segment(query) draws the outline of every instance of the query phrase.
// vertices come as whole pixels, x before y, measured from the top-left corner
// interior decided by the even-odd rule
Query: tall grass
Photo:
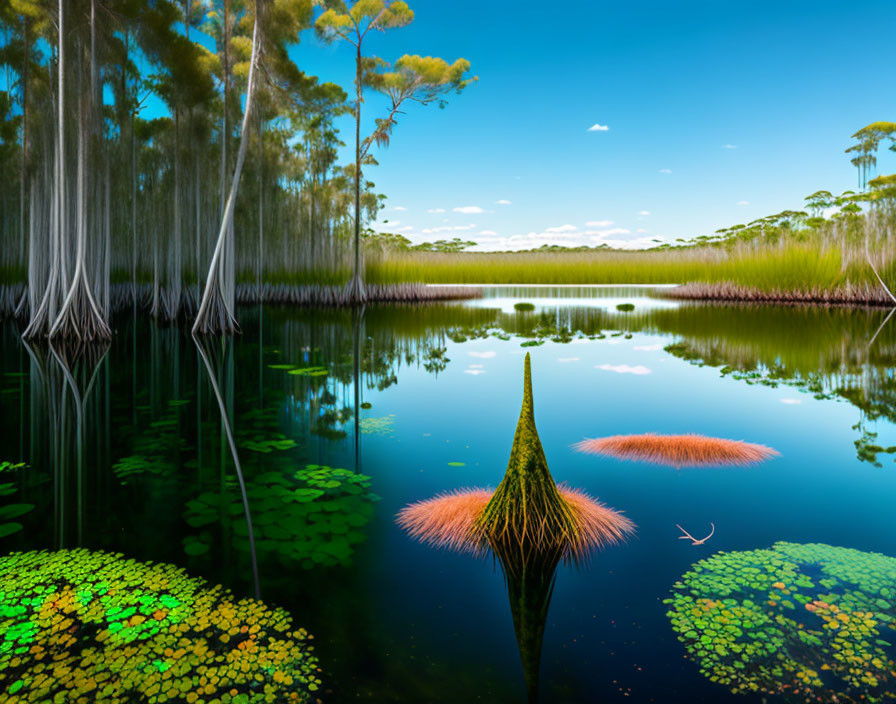
[[[866,237],[872,258],[885,280],[896,286],[896,241],[893,215],[881,213],[870,214],[828,223],[816,229],[773,233],[775,237],[705,246],[642,251],[610,251],[466,253],[447,254],[415,251],[389,251],[373,253],[367,259],[367,280],[379,283],[405,282],[475,284],[653,284],[670,283],[721,284],[762,292],[836,292],[845,297],[850,290],[882,290],[864,256]]]

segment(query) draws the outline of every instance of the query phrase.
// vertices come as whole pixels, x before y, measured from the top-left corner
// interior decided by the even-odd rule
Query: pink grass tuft
[[[581,441],[573,446],[578,451],[589,454],[596,454],[630,460],[650,462],[674,467],[719,466],[727,465],[738,466],[749,466],[779,455],[777,451],[767,446],[739,441],[695,435],[658,435],[649,433],[641,435],[615,436]]]
[[[493,494],[493,490],[475,488],[458,490],[408,505],[398,513],[397,522],[411,537],[436,547],[479,553],[484,552],[485,546],[474,534],[474,524]],[[635,529],[634,523],[620,513],[600,503],[581,491],[559,486],[560,494],[573,510],[579,529],[580,537],[576,545],[569,545],[569,556],[575,559],[581,558],[591,550],[616,543],[633,533]]]

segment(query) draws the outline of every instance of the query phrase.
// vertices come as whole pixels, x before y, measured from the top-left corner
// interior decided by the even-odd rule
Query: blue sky
[[[374,154],[381,163],[366,173],[389,198],[375,227],[403,234],[415,242],[460,236],[482,243],[481,249],[527,248],[545,243],[645,245],[655,236],[668,240],[699,235],[785,209],[802,207],[802,198],[821,187],[837,192],[856,187],[856,172],[844,152],[852,133],[873,120],[896,120],[893,47],[896,6],[890,1],[847,2],[583,2],[557,6],[523,1],[464,4],[423,0],[410,3],[417,16],[412,26],[371,37],[367,51],[391,60],[405,53],[468,58],[480,80],[445,108],[412,106],[400,119],[389,147]],[[353,57],[346,46],[324,46],[308,32],[293,53],[303,70],[350,87]],[[383,111],[385,102],[372,95],[364,105],[369,119]],[[896,155],[886,152],[879,163],[881,173],[896,171]],[[609,129],[588,131],[596,123]]]

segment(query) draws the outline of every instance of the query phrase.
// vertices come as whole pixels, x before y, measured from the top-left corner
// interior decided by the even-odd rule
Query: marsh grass
[[[779,454],[776,450],[762,445],[740,441],[691,434],[681,435],[660,435],[648,433],[639,435],[614,436],[595,439],[587,439],[574,445],[575,450],[588,454],[595,454],[624,459],[661,464],[678,468],[704,466],[748,466],[756,464]]]
[[[722,297],[729,300],[772,300],[787,297],[808,302],[845,302],[876,303],[886,296],[867,262],[865,244],[885,281],[896,283],[896,216],[879,211],[861,217],[827,222],[820,228],[776,233],[763,239],[729,241],[723,244],[638,251],[600,250],[557,252],[438,253],[415,251],[380,251],[369,254],[367,261],[367,280],[380,283],[413,282],[467,284],[695,284],[677,293],[683,297]]]

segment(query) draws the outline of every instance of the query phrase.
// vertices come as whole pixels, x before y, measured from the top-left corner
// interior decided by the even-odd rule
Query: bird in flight
[[[696,546],[704,544],[714,533],[715,528],[713,522],[711,525],[712,531],[704,538],[699,540],[695,538],[679,525],[677,523],[676,526],[685,535],[679,536],[679,539],[688,539],[692,541],[692,545]]]

